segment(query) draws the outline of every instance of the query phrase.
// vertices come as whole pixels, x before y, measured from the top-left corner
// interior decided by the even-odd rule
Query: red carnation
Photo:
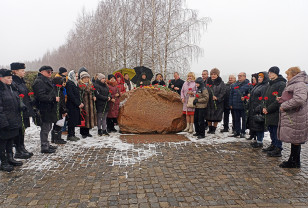
[[[149,86],[152,87],[152,84]]]
[[[119,85],[116,87],[120,89],[122,87]]]
[[[84,85],[79,85],[80,88],[84,87],[82,86]]]
[[[34,92],[30,92],[29,91],[28,96],[34,95]]]
[[[212,87],[212,85],[209,85],[209,87]]]
[[[136,87],[133,88],[136,89]]]
[[[248,85],[253,85],[250,83],[248,83]]]
[[[187,89],[190,91],[193,89],[191,88]]]
[[[206,84],[206,86],[209,86],[209,84]]]
[[[63,85],[57,84],[56,87],[61,88],[62,86]]]
[[[263,98],[261,97],[257,98],[261,101]]]
[[[171,80],[169,80],[169,83],[171,83]]]
[[[257,84],[254,83],[251,85],[255,86]]]
[[[248,96],[244,96],[244,99],[248,100],[250,98]]]
[[[24,98],[24,94],[20,94],[19,96],[20,98]]]
[[[264,100],[268,100],[268,97],[264,97]]]
[[[166,85],[163,85],[163,87],[166,87]]]
[[[92,89],[95,91],[97,89],[93,87]]]
[[[278,92],[276,91],[271,94],[274,96],[278,96]]]
[[[235,86],[237,87],[234,87],[234,89],[239,89],[239,86]]]
[[[110,91],[109,89],[109,93],[112,93],[111,89]]]
[[[199,94],[196,94],[196,98],[199,98],[200,97]]]
[[[140,85],[140,89],[141,88],[144,86]]]

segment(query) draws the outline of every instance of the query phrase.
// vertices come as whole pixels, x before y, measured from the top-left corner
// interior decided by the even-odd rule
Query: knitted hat
[[[279,75],[280,69],[276,66],[274,66],[270,68],[268,72],[271,72],[276,74]]]
[[[264,78],[264,74],[262,72],[257,75],[260,76],[263,78]]]
[[[97,78],[99,81],[103,79],[104,77],[105,79],[105,75],[101,73],[98,73],[97,76]]]
[[[63,74],[63,73],[67,72],[67,69],[63,67],[60,67],[59,70],[59,74]]]
[[[10,64],[11,70],[14,70],[25,69],[25,64],[23,63],[15,62]]]
[[[110,80],[112,77],[116,79],[116,78],[113,74],[109,74],[108,76],[108,80]]]
[[[80,73],[80,79],[82,79],[86,77],[89,77],[90,79],[90,75],[86,72],[84,71]]]
[[[39,70],[39,72],[41,72],[45,70],[49,70],[53,71],[52,67],[48,66],[42,66]]]

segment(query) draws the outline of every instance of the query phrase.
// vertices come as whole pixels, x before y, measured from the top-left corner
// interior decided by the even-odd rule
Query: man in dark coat
[[[263,148],[263,152],[267,152],[267,155],[271,157],[281,157],[282,146],[282,142],[278,139],[277,134],[278,125],[279,119],[279,111],[280,105],[276,99],[276,96],[273,95],[273,92],[278,92],[278,97],[281,97],[283,91],[286,86],[286,79],[279,75],[280,69],[276,66],[274,66],[269,69],[268,73],[270,80],[264,96],[269,98],[268,99],[265,103],[265,107],[263,109],[263,113],[265,114],[266,118],[266,125],[270,133],[270,136],[272,141],[270,146],[264,149]]]
[[[236,77],[234,75],[230,75],[229,77],[229,81],[226,83],[225,87],[226,87],[224,99],[224,120],[223,118],[224,125],[224,129],[221,130],[221,132],[228,132],[229,130],[229,118],[230,112],[231,110],[233,130],[234,130],[234,110],[232,109],[230,109],[229,100],[230,92],[232,84],[234,84],[236,81]]]
[[[174,79],[172,79],[170,80],[168,88],[169,88],[173,91],[177,92],[180,96],[182,88],[182,87],[184,83],[184,80],[180,79],[179,74],[178,72],[174,72]]]
[[[18,136],[19,130],[22,126],[22,122],[20,110],[20,101],[18,97],[18,93],[16,89],[12,84],[12,75],[11,70],[1,69],[0,74],[1,79],[0,80],[0,157],[1,163],[0,170],[10,172],[15,168],[12,166],[20,166],[24,163],[14,160],[12,147],[14,138]]]
[[[19,131],[19,136],[15,137],[14,141],[16,150],[15,153],[15,158],[23,159],[27,159],[34,155],[33,154],[33,153],[27,151],[25,147],[24,140],[24,130],[29,127],[30,127],[30,121],[29,117],[34,117],[34,113],[32,105],[32,102],[28,93],[29,93],[28,89],[27,88],[26,83],[23,78],[24,78],[25,74],[25,64],[23,63],[16,62],[14,63],[10,64],[13,75],[13,80],[12,84],[17,90],[19,94],[23,94],[24,98],[22,99],[23,103],[25,106],[23,110],[23,118],[24,128],[20,128]]]
[[[203,70],[202,73],[202,78],[205,85],[206,87],[208,76],[209,78],[208,74],[209,76],[208,70]]]
[[[50,66],[43,66],[39,69],[39,73],[32,87],[33,89],[37,107],[38,107],[41,117],[41,130],[40,134],[41,144],[41,153],[54,153],[57,147],[50,145],[48,139],[48,135],[52,127],[52,123],[55,123],[57,120],[57,104],[60,100],[60,97],[57,96],[57,93],[50,79],[52,74],[53,70]]]
[[[235,120],[234,118],[235,129],[235,133],[229,136],[235,137],[240,136],[241,138],[245,138],[246,122],[246,118],[244,102],[244,96],[247,96],[249,92],[249,84],[248,86],[249,81],[246,77],[246,73],[242,72],[238,74],[238,81],[235,83],[231,85],[229,101],[230,109],[234,109],[234,114]],[[242,127],[241,125],[242,122]]]

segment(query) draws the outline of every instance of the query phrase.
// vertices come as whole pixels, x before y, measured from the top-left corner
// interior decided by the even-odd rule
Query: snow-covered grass
[[[59,161],[70,161],[77,152],[82,152],[86,149],[95,148],[95,149],[104,148],[110,149],[107,156],[106,163],[112,166],[131,166],[142,161],[155,156],[161,155],[160,146],[168,146],[176,151],[178,147],[194,144],[197,145],[214,145],[233,142],[247,142],[247,140],[228,136],[232,133],[221,133],[219,125],[216,131],[216,134],[212,135],[206,135],[206,138],[198,140],[191,134],[184,132],[177,133],[185,136],[191,141],[175,142],[168,142],[164,144],[131,144],[124,142],[120,139],[121,133],[111,133],[109,137],[104,136],[102,137],[98,136],[96,127],[89,132],[94,136],[83,140],[79,132],[79,128],[76,128],[76,135],[82,139],[75,142],[69,142],[64,145],[59,145],[56,154],[44,154],[40,153],[40,127],[36,126],[32,123],[30,128],[26,128],[25,140],[26,146],[28,150],[33,152],[35,155],[24,164],[21,169],[30,169],[38,171],[45,170],[55,170],[60,166]],[[267,132],[264,139],[265,140],[271,141]],[[62,136],[63,139],[66,139],[66,136]],[[81,162],[87,162],[86,160]]]

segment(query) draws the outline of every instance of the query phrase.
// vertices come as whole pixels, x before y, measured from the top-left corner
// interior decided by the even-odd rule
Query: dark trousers
[[[13,152],[12,147],[13,149],[13,142],[14,138],[9,138],[11,139],[1,139],[0,142],[0,153],[3,154],[7,153],[11,153]]]
[[[80,127],[80,134],[83,135],[88,135],[89,134],[89,130],[91,129],[88,128]]]
[[[20,127],[18,136],[14,137],[13,141],[15,145],[16,150],[17,150],[19,151],[22,145],[23,147],[24,145],[24,133],[22,131],[22,127],[21,129]]]
[[[224,111],[224,121],[223,119],[224,125],[224,129],[229,129],[229,117],[231,111],[232,119],[232,127],[233,125],[232,129],[234,130],[235,129],[234,124],[234,110],[225,108]]]
[[[246,119],[245,110],[240,110],[234,109],[234,122],[235,130],[237,134],[241,134],[239,133],[245,134],[246,126]]]
[[[268,128],[270,135],[270,137],[272,141],[272,145],[281,149],[283,149],[282,146],[282,142],[278,139],[277,134],[277,132],[278,126],[269,125]]]
[[[74,137],[75,135],[75,127],[69,126],[68,127],[68,137]]]
[[[198,135],[205,136],[205,108],[197,108],[195,109],[194,118],[194,122],[195,130]]]

